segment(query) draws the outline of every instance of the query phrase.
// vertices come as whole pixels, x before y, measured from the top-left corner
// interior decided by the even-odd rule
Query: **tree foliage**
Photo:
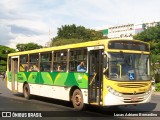
[[[143,41],[151,43],[150,44],[150,49],[152,54],[159,55],[160,53],[160,25],[156,25],[158,26],[147,28],[149,29],[145,29],[143,32],[139,33],[132,38],[137,39],[138,39]]]
[[[52,39],[52,46],[56,46],[61,45],[74,43],[83,42],[89,41],[93,40],[102,39],[104,38],[102,33],[91,29],[86,29],[85,27],[81,26],[77,26],[74,24],[70,25],[65,25],[60,28],[58,28],[57,36],[56,37]]]
[[[18,44],[17,43],[16,48],[18,51],[22,51],[31,50],[38,49],[42,48],[42,46],[35,43],[28,43],[26,44]]]
[[[142,40],[144,40],[142,41],[149,42],[151,41],[160,42],[160,25],[156,25],[158,26],[147,28],[149,29],[145,29],[143,32],[139,33],[132,38]]]
[[[16,52],[14,51],[16,50],[5,46],[0,45],[0,72],[2,72],[6,71],[7,57],[8,53]]]

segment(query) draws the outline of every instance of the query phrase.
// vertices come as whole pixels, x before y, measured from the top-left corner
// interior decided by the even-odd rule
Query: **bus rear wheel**
[[[82,93],[79,89],[75,89],[77,90],[74,90],[72,97],[72,102],[75,109],[79,111],[84,109],[83,97]]]
[[[25,84],[23,88],[23,92],[24,96],[26,99],[30,99],[31,95],[30,94],[30,89],[28,84]]]

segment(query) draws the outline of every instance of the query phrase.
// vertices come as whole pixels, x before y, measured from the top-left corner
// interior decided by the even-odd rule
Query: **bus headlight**
[[[122,94],[118,92],[109,86],[107,86],[107,90],[114,95],[118,96],[122,96]]]
[[[150,88],[146,93],[146,95],[150,94],[152,88]]]

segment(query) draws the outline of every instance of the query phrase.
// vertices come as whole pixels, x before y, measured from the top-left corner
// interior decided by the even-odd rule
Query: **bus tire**
[[[26,83],[23,88],[23,92],[24,96],[26,99],[30,99],[31,95],[30,94],[30,89],[28,84]]]
[[[72,102],[75,109],[79,111],[84,109],[83,97],[82,93],[79,89],[75,89],[72,96]]]

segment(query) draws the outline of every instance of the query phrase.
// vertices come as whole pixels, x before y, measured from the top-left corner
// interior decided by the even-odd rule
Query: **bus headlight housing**
[[[152,89],[151,87],[146,93],[146,95],[150,94],[150,93]]]
[[[122,94],[118,92],[111,87],[109,86],[107,86],[107,90],[114,95],[119,96],[120,96],[121,98]]]

